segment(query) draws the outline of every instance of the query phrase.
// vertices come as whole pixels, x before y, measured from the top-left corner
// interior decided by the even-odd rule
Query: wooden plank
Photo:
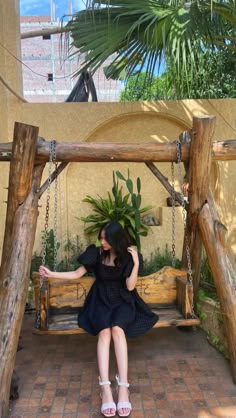
[[[153,306],[160,305],[175,305],[176,301],[176,277],[181,277],[186,280],[186,272],[172,268],[173,267],[166,266],[157,272],[143,277],[139,277],[136,288],[139,294],[145,302]],[[85,299],[94,280],[94,278],[88,277],[82,277],[84,278],[70,280],[56,279],[48,279],[49,293],[49,306],[53,308],[72,307],[82,307]],[[34,273],[33,277],[35,284],[36,295],[38,291],[39,273]]]
[[[42,286],[42,287],[40,290],[40,327],[43,331],[44,330],[48,329],[49,313],[49,304],[48,291],[48,287],[46,286]]]
[[[87,332],[82,329],[78,327],[78,314],[69,314],[67,315],[56,315],[51,317],[49,327],[47,331],[37,330],[32,331],[36,334],[55,334],[59,335],[72,334],[83,334]],[[196,326],[200,324],[200,320],[196,317],[188,319],[184,319],[177,309],[163,309],[159,310],[155,309],[152,311],[159,315],[159,321],[155,324],[153,328],[169,327],[188,326]]]
[[[181,278],[176,278],[176,288],[177,292],[176,293],[176,297],[177,307],[182,314],[184,318],[191,318],[192,314],[192,310],[193,292],[193,287],[185,280]]]

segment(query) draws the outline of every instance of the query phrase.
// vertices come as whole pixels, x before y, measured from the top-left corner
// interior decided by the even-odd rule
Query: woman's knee
[[[121,327],[117,326],[113,326],[115,327],[112,327],[111,331],[113,339],[114,338],[121,338],[125,337],[125,335],[124,331]]]
[[[98,338],[101,339],[108,340],[108,342],[111,338],[111,330],[110,328],[107,328],[103,329],[103,330],[99,332]]]

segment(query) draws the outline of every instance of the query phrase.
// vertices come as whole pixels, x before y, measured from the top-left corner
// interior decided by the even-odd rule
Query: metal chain
[[[187,232],[187,215],[186,206],[185,208],[186,201],[183,193],[182,190],[180,194],[181,200],[182,212],[185,235],[186,251],[187,260],[188,272],[188,280],[189,284],[193,287],[193,274],[192,270],[191,259],[189,243],[189,238]],[[181,162],[181,143],[177,139],[176,144],[176,150],[178,169],[179,183],[181,184],[182,183]],[[194,309],[194,304],[193,297],[191,303],[192,316],[195,316]]]
[[[57,228],[58,224],[57,220],[58,208],[58,178],[57,173],[58,165],[56,161],[56,142],[55,140],[50,142],[54,143],[53,144],[52,153],[52,161],[54,165],[56,176],[54,186],[55,184],[54,191],[54,247],[53,256],[54,264],[53,262],[54,271],[56,271],[57,263]]]
[[[174,168],[174,164],[172,161],[171,166],[171,172],[172,190],[171,194],[172,210],[172,266],[175,267],[176,261],[175,241],[175,183]]]
[[[48,176],[48,184],[46,202],[45,221],[44,230],[42,234],[42,265],[45,266],[46,258],[47,237],[48,233],[49,217],[50,195],[51,176],[52,166],[52,157],[51,146],[51,142],[49,142],[49,155]],[[41,294],[41,290],[44,284],[44,276],[40,275],[39,280],[38,301],[38,306],[36,318],[36,328],[39,329],[41,321],[40,314]]]
[[[42,234],[42,265],[45,266],[46,262],[47,245],[47,241],[49,225],[49,218],[50,198],[51,188],[52,176],[51,178],[52,172],[52,165],[55,154],[55,141],[50,141],[49,144],[49,153],[48,176],[48,184],[46,202],[45,221],[44,230]],[[44,276],[40,275],[39,281],[38,302],[38,308],[36,318],[36,329],[40,329],[41,320],[40,315],[41,294],[41,290],[43,286],[46,283],[44,279]],[[55,246],[55,242],[54,240],[54,244]],[[55,256],[55,251],[54,254]]]

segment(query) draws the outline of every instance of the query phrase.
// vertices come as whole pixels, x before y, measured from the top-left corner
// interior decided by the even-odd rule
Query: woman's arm
[[[44,266],[40,266],[39,271],[40,275],[49,278],[68,279],[77,279],[82,277],[87,271],[85,267],[84,266],[80,266],[77,270],[68,272],[60,272],[52,271]]]
[[[126,280],[126,285],[128,290],[131,291],[135,289],[137,283],[138,277],[139,264],[139,260],[137,251],[133,248],[132,247],[128,247],[128,251],[131,255],[134,263],[133,268],[130,275]]]

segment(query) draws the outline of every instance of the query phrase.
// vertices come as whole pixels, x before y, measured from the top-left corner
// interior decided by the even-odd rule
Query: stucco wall
[[[236,100],[228,100],[195,100],[140,103],[92,103],[34,104],[14,102],[8,111],[8,141],[12,140],[14,122],[19,121],[29,124],[39,126],[39,135],[48,140],[52,139],[68,142],[78,141],[99,142],[124,142],[137,143],[174,141],[181,132],[191,127],[193,115],[208,114],[216,114],[216,127],[214,140],[231,139],[235,138],[236,123],[235,116]],[[120,170],[125,176],[129,166],[131,177],[134,181],[137,176],[141,176],[143,205],[153,205],[153,212],[160,218],[161,226],[152,227],[152,233],[142,240],[142,249],[145,257],[149,257],[152,252],[159,247],[162,251],[167,244],[172,247],[171,208],[166,207],[167,193],[144,164],[138,163],[127,164],[123,163],[72,163],[59,178],[59,194],[58,235],[61,242],[65,243],[67,239],[79,235],[82,242],[86,244],[87,240],[83,232],[83,223],[76,218],[87,215],[91,210],[90,206],[81,200],[88,194],[94,197],[98,195],[105,196],[112,186],[112,170]],[[229,230],[229,242],[236,253],[235,168],[235,162],[226,162],[212,165],[212,187],[224,221]],[[183,230],[181,209],[176,210],[176,248],[177,256],[181,256]],[[44,213],[45,197],[42,197],[35,249],[40,251],[40,234],[44,224]],[[170,179],[170,164],[162,163],[157,165],[164,175]],[[6,199],[6,191],[1,190],[1,202]],[[0,205],[1,220],[4,216],[4,208]],[[0,242],[2,243],[3,228],[1,228]],[[6,168],[7,163],[0,163],[1,167]]]
[[[211,114],[216,115],[216,127],[214,140],[235,139],[236,125],[235,113],[236,100],[194,100],[139,103],[87,103],[35,104],[25,103],[18,98],[22,93],[22,67],[14,56],[20,58],[20,37],[19,0],[0,0],[0,38],[2,46],[0,57],[0,74],[16,94],[12,94],[0,79],[0,142],[12,142],[15,121],[38,126],[40,135],[47,140],[53,139],[61,141],[122,142],[140,143],[175,140],[182,131],[192,127],[192,115]],[[166,207],[167,193],[143,164],[92,164],[71,164],[59,178],[58,221],[58,237],[62,243],[78,234],[85,245],[86,241],[83,232],[83,224],[76,219],[89,213],[90,207],[81,201],[88,194],[105,196],[112,186],[112,171],[119,169],[125,175],[129,166],[132,179],[141,176],[143,205],[153,205],[153,211],[160,219],[161,225],[152,228],[153,232],[142,241],[143,254],[147,257],[157,248],[164,249],[167,243],[171,247],[171,209]],[[229,243],[236,254],[236,199],[235,176],[236,166],[235,161],[216,164],[212,165],[212,188],[225,224],[229,231]],[[9,163],[0,163],[0,254],[2,250],[6,207]],[[181,256],[183,229],[180,210],[176,209],[176,254]],[[35,246],[36,251],[40,250],[40,234],[44,224],[45,195],[42,199]],[[165,176],[170,178],[170,164],[159,164],[158,166]]]

